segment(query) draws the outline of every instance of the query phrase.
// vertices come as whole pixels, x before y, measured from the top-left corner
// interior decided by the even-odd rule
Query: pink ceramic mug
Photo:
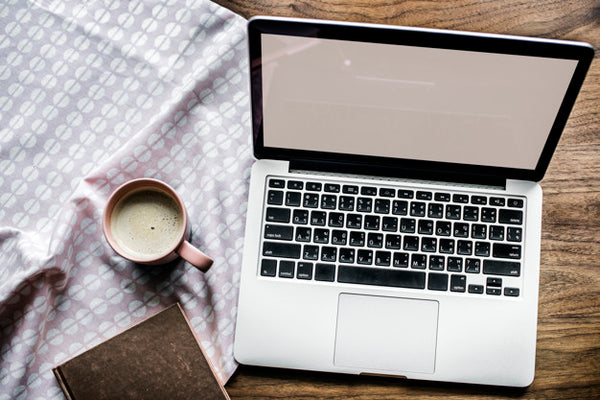
[[[106,205],[103,217],[103,231],[108,242],[115,252],[127,259],[141,264],[156,265],[169,262],[180,256],[201,270],[206,272],[212,264],[213,260],[188,242],[191,232],[186,210],[183,201],[171,187],[165,183],[155,179],[147,178],[141,178],[127,182],[116,189],[111,195]]]

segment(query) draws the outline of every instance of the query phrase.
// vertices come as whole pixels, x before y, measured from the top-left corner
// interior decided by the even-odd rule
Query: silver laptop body
[[[485,34],[311,20],[260,17],[248,22],[255,162],[252,168],[234,350],[235,359],[244,364],[358,374],[376,374],[428,380],[527,387],[534,379],[539,277],[542,193],[539,186],[593,56],[592,47],[582,43]]]

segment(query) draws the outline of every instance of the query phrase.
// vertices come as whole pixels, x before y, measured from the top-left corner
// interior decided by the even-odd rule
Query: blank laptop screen
[[[261,44],[264,143],[266,147],[386,157],[533,170],[539,159],[577,64],[576,60],[373,43],[269,34],[263,34]]]

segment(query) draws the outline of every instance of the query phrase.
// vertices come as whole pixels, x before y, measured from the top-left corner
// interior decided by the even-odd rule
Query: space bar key
[[[423,272],[400,270],[390,270],[366,267],[355,267],[340,265],[338,272],[338,282],[343,283],[363,284],[370,285],[385,286],[406,288],[425,289],[426,274]]]

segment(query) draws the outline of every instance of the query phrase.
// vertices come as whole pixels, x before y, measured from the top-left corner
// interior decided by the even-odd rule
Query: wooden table
[[[233,399],[258,398],[317,399],[433,399],[437,398],[452,399],[516,397],[528,399],[600,399],[600,63],[595,59],[542,185],[544,196],[536,376],[532,385],[525,389],[516,389],[426,382],[241,366],[226,386]],[[395,0],[309,0],[288,2],[280,0],[216,0],[221,4],[248,18],[255,15],[270,15],[317,18],[475,31],[587,41],[598,51],[600,43],[600,0],[537,0],[461,0],[455,1]]]

